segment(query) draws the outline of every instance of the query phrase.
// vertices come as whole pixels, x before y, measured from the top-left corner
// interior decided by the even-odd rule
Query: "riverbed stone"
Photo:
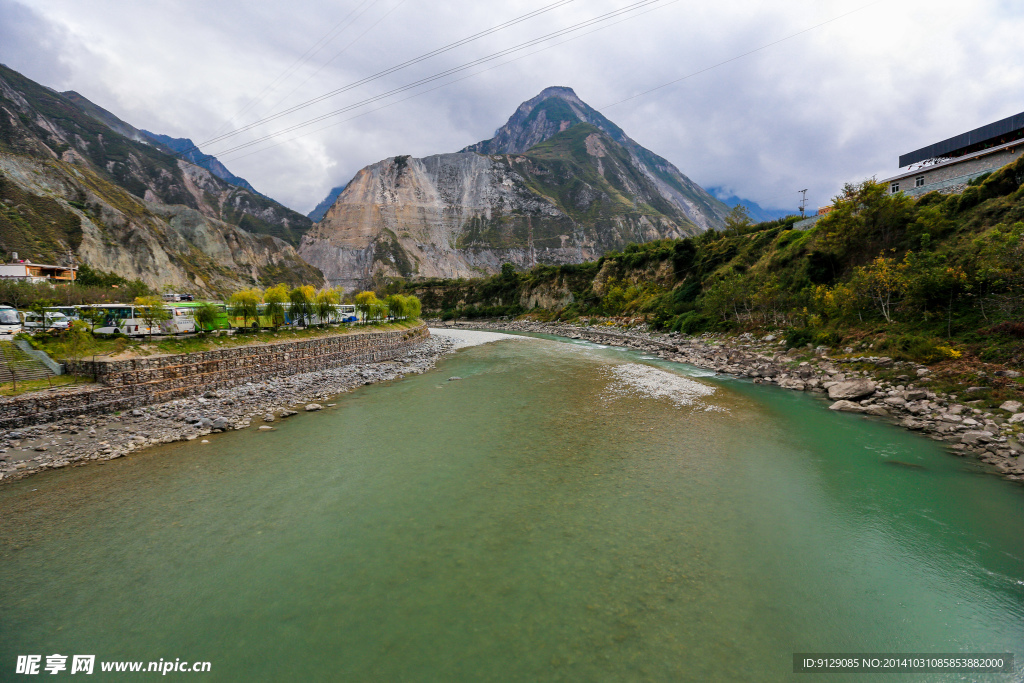
[[[876,389],[876,385],[873,381],[866,379],[853,379],[851,380],[841,381],[828,387],[828,394],[830,399],[835,400],[856,400],[870,395],[874,393]]]
[[[1008,424],[1024,423],[1024,413],[1016,413],[1010,417],[1007,421]]]
[[[987,431],[967,431],[961,435],[961,443],[968,445],[977,445],[991,442],[994,433]]]
[[[1010,413],[1018,413],[1021,411],[1022,403],[1018,401],[1014,401],[1010,400],[1012,401],[1007,401],[1000,405],[999,408]]]
[[[270,423],[275,421],[275,417],[273,413],[266,413],[263,417],[263,421],[266,422]]]
[[[314,403],[310,403],[305,406],[305,410],[308,412],[312,412],[322,410],[322,405]]]
[[[861,413],[865,412],[865,408],[857,403],[847,400],[839,400],[830,406],[830,410]]]

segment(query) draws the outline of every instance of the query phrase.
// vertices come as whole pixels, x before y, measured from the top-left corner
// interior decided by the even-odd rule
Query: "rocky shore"
[[[829,401],[831,410],[859,413],[892,422],[948,444],[950,451],[961,456],[973,456],[993,466],[998,473],[1010,480],[1024,482],[1024,454],[1020,431],[1024,426],[1024,407],[1018,401],[1007,401],[995,410],[980,409],[980,401],[970,399],[971,388],[966,388],[963,396],[929,390],[930,370],[925,366],[874,356],[831,358],[826,347],[786,350],[784,343],[771,334],[759,339],[749,334],[732,339],[708,335],[692,338],[677,334],[659,334],[640,329],[626,330],[603,326],[588,326],[527,321],[474,321],[466,326],[499,331],[543,333],[637,349],[670,361],[682,362],[721,373],[750,378],[754,383],[771,383],[785,389],[817,393]],[[883,370],[898,370],[897,380],[887,381],[876,376]]]
[[[273,429],[276,423],[302,411],[315,411],[324,408],[321,402],[362,385],[399,379],[406,375],[421,374],[432,368],[439,357],[456,350],[459,340],[439,335],[428,339],[397,359],[374,363],[354,364],[207,392],[203,395],[102,416],[81,416],[13,430],[0,434],[0,481],[6,482],[46,470],[117,458],[152,445],[199,439],[214,433],[253,427],[263,430]]]

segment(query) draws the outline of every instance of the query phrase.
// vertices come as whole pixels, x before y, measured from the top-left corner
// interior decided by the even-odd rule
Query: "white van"
[[[70,328],[71,320],[61,313],[44,311],[43,315],[30,311],[22,312],[23,322],[23,328],[27,331],[35,332],[53,329],[60,330],[66,330]]]
[[[9,306],[0,306],[0,334],[16,334],[23,331],[23,327],[21,319],[17,310]]]

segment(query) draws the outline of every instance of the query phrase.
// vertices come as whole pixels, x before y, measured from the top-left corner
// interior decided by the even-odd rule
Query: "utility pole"
[[[799,210],[800,208],[801,218],[805,218],[805,212],[807,200],[806,196],[807,188],[799,191],[803,195],[801,200]]]

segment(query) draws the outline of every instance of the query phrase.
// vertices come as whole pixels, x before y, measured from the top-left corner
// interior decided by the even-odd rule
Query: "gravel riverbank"
[[[0,480],[6,482],[46,470],[117,458],[153,445],[201,438],[213,433],[246,428],[273,429],[276,423],[302,410],[315,411],[328,407],[322,403],[331,397],[363,385],[399,379],[406,375],[421,374],[433,368],[438,358],[466,345],[465,335],[447,335],[441,332],[395,360],[373,363],[357,364],[259,382],[253,382],[192,397],[109,415],[84,416],[8,431],[0,434]]]
[[[826,349],[787,349],[773,334],[757,339],[748,334],[735,338],[682,336],[677,333],[665,335],[641,330],[623,330],[602,326],[584,326],[526,321],[474,321],[469,327],[501,331],[537,332],[639,349],[670,361],[681,362],[722,373],[750,378],[754,383],[771,383],[785,389],[821,394],[832,410],[859,413],[878,419],[887,419],[907,429],[919,432],[947,444],[951,452],[961,456],[971,455],[993,466],[997,472],[1008,479],[1024,483],[1024,449],[1019,432],[1024,423],[1021,403],[1009,400],[993,411],[978,408],[980,401],[970,401],[970,389],[965,389],[965,396],[932,391],[928,386],[930,370],[925,366],[879,357],[830,358]],[[878,379],[877,372],[895,369],[901,373],[894,382]]]

